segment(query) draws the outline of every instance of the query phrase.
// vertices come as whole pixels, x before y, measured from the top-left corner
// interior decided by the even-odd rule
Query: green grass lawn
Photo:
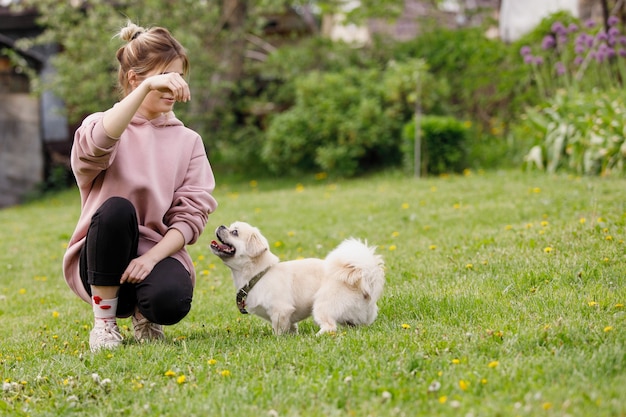
[[[350,181],[315,179],[219,183],[215,195],[221,205],[210,218],[205,235],[189,250],[197,264],[198,278],[192,311],[181,323],[166,328],[167,343],[138,344],[132,340],[129,320],[120,320],[128,342],[118,351],[90,353],[87,339],[93,320],[90,307],[71,293],[61,274],[61,259],[79,212],[78,192],[73,190],[0,212],[0,415],[5,416],[562,416],[626,416],[626,180],[539,175],[510,171],[482,173],[418,180],[391,173]],[[208,249],[215,227],[242,219],[260,228],[281,258],[322,257],[343,239],[354,235],[377,245],[386,262],[387,282],[377,321],[367,328],[343,328],[336,335],[315,336],[317,329],[311,319],[301,323],[299,336],[274,337],[269,324],[256,317],[240,315],[235,304],[235,290],[229,272]]]

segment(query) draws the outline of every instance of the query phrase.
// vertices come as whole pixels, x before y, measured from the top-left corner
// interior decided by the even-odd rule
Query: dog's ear
[[[246,251],[252,258],[256,258],[268,250],[268,244],[266,240],[262,238],[259,233],[251,233],[246,243]]]

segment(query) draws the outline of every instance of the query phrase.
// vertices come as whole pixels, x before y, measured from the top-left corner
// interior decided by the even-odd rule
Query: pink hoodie
[[[156,244],[171,227],[182,232],[187,244],[194,244],[206,226],[208,215],[216,209],[217,203],[211,194],[215,186],[215,180],[200,135],[183,125],[171,112],[150,121],[137,113],[119,139],[108,137],[102,123],[104,112],[89,115],[76,131],[71,156],[71,163],[80,191],[82,209],[80,217],[63,259],[63,269],[66,281],[72,290],[86,302],[92,303],[83,286],[79,273],[79,256],[93,214],[109,197],[118,196],[130,199],[137,211],[140,236],[138,254],[143,254]],[[195,271],[192,260],[184,247],[172,256],[181,262],[191,274],[192,282],[195,286]]]

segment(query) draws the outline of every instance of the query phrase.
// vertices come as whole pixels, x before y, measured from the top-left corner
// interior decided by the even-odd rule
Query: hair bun
[[[125,41],[129,42],[135,39],[140,34],[145,32],[145,29],[129,21],[126,26],[127,27],[122,28],[119,34],[120,38]]]

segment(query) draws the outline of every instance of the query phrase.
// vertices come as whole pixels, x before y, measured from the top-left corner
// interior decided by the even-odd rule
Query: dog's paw
[[[324,334],[336,335],[337,330],[336,326],[322,326],[318,332],[317,332],[316,336],[320,336]]]

